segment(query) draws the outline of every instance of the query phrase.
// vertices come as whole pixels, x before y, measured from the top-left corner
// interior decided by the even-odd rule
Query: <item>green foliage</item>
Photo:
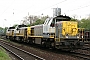
[[[71,21],[76,21],[76,19],[72,18],[71,17]]]
[[[4,28],[0,27],[0,30]]]
[[[0,27],[0,35],[5,35],[6,30],[6,26],[5,28]]]
[[[30,25],[32,26],[42,24],[44,23],[44,21],[40,19],[39,19],[35,21],[36,22]]]
[[[0,60],[11,60],[10,57],[9,57],[4,49],[0,47]]]
[[[23,24],[27,24],[27,26],[32,26],[36,25],[43,24],[45,20],[50,16],[46,15],[48,16],[41,16],[43,17],[39,16],[34,16],[30,15],[28,18],[27,15],[23,21],[22,19],[23,23]]]
[[[85,28],[86,30],[90,30],[90,17],[86,19],[84,19],[78,20],[74,18],[71,18],[71,21],[77,21],[78,23],[78,27],[81,28]]]
[[[15,27],[19,24],[14,24],[13,27]]]
[[[79,26],[80,28],[84,28],[88,30],[90,30],[90,19],[81,19],[80,23],[79,21]]]
[[[28,24],[27,26],[30,27],[32,25]]]

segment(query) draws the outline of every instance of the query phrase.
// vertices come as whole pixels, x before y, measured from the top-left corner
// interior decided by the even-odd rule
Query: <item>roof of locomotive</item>
[[[22,28],[17,28],[20,29],[25,29],[29,27],[20,27]]]
[[[15,29],[15,27],[10,27],[7,29]]]
[[[23,25],[18,25],[18,28],[24,27],[28,27],[26,25],[22,24]]]
[[[15,28],[18,29],[24,29],[28,28],[28,26],[23,24],[19,25]]]
[[[70,21],[72,19],[70,17],[65,15],[66,16],[60,15],[59,16],[52,18],[60,21]]]
[[[7,31],[14,30],[16,28],[14,27],[9,27],[7,30]]]

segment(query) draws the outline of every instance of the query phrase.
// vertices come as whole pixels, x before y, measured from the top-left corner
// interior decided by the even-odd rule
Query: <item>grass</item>
[[[5,50],[1,47],[0,48],[0,60],[11,60],[11,59]]]
[[[10,39],[7,39],[7,42],[10,42]]]

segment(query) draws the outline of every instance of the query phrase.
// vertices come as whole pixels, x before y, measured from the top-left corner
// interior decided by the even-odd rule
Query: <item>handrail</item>
[[[84,33],[83,32],[85,28],[79,28],[77,29],[80,30],[80,31],[79,30],[78,33],[80,33],[81,30],[81,33],[82,34],[78,36],[81,36],[82,41],[85,41],[83,40],[84,36]]]

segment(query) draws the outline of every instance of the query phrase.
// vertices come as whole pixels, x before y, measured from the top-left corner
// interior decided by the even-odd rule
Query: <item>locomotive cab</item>
[[[44,23],[43,26],[43,36],[46,38],[50,38],[50,37],[54,38],[55,36],[55,31],[57,23],[63,21],[70,21],[71,18],[67,16],[59,15],[61,16],[59,16],[52,18],[47,18]]]
[[[15,28],[16,27],[9,27],[6,31],[6,38],[11,39],[11,38],[13,35]]]
[[[14,38],[13,40],[21,41],[25,36],[27,34],[26,29],[27,31],[27,26],[23,24],[21,25],[17,25],[14,31],[13,39]]]
[[[54,40],[54,44],[56,48],[61,49],[65,49],[76,48],[76,49],[80,48],[84,45],[83,41],[79,41],[81,40],[84,39],[79,37],[78,25],[77,27],[78,23],[74,21],[70,21],[71,18],[67,16],[63,16],[61,15],[53,18],[48,18],[45,22],[43,26],[43,36],[44,38],[53,39]],[[50,44],[53,46],[53,43]]]
[[[68,19],[63,18],[66,20],[62,21],[57,21],[61,19],[59,18],[57,19],[56,17],[55,22],[56,20],[55,27],[55,42],[58,48],[67,49],[71,48],[74,49],[82,48],[82,47],[84,44],[84,42],[79,40],[83,40],[83,38],[80,38],[79,32],[78,29],[78,23],[74,21],[70,21],[69,17]]]

